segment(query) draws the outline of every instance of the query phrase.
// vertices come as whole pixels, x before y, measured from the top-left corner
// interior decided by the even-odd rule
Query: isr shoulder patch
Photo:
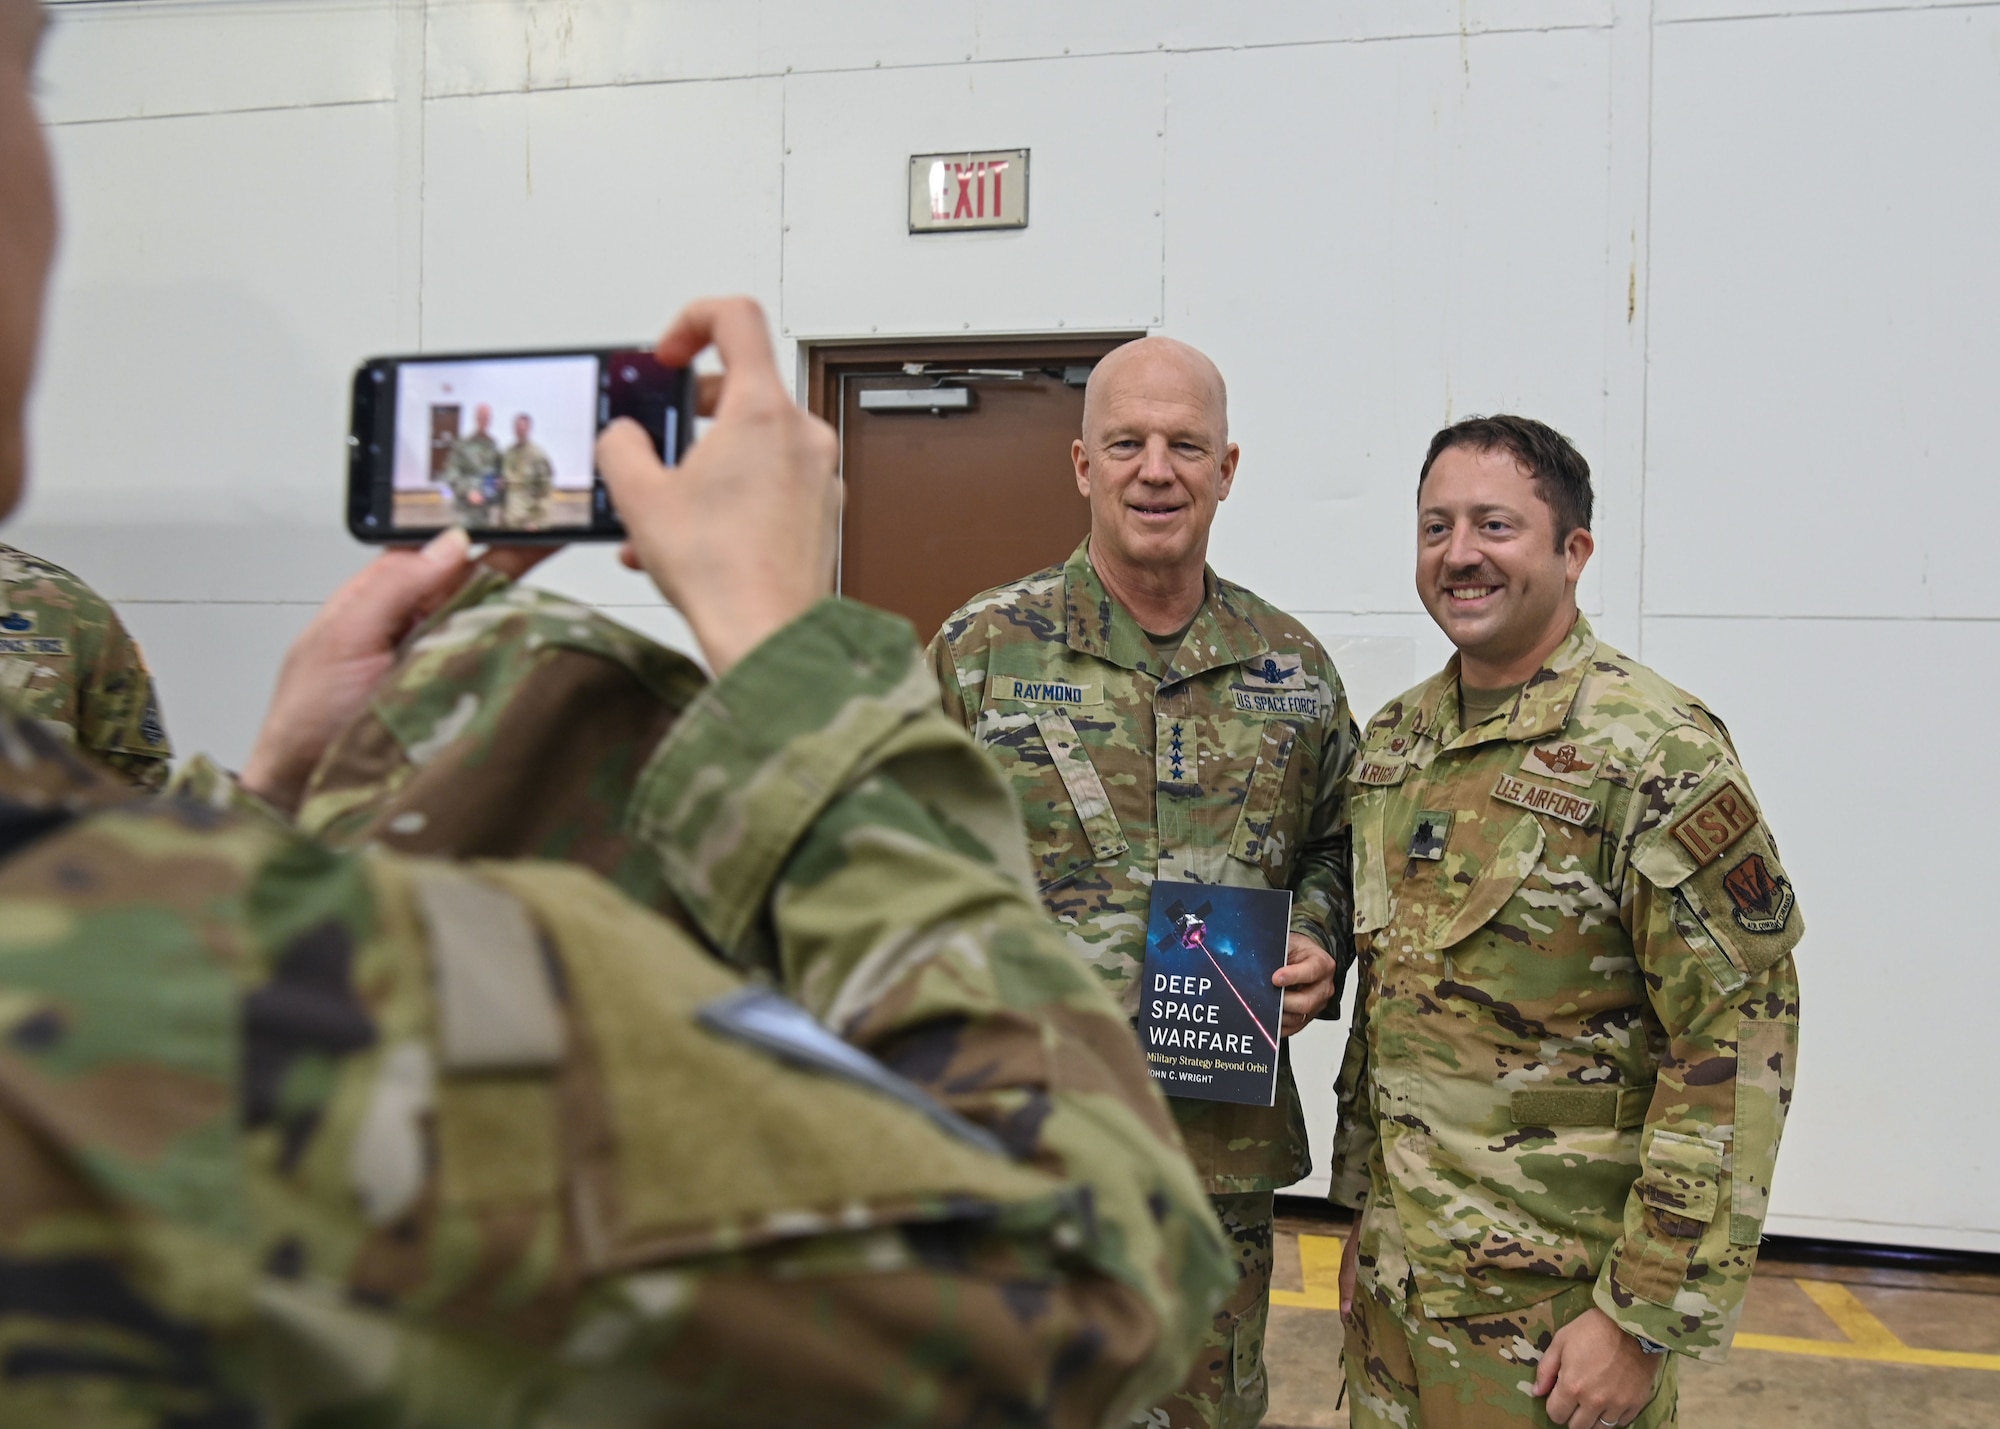
[[[1670,833],[1694,859],[1698,868],[1711,864],[1739,838],[1757,825],[1758,816],[1754,806],[1735,782],[1730,780],[1687,812],[1670,827]]]

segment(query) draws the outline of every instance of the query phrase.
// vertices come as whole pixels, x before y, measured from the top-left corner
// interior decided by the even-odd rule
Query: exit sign
[[[1028,149],[911,155],[908,165],[908,231],[920,233],[989,229],[1024,228],[1028,222]]]

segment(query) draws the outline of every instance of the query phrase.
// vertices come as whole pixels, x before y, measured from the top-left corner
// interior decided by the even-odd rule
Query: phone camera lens
[[[637,380],[639,374],[635,367],[628,365],[622,371],[621,375],[625,381],[631,382]]]

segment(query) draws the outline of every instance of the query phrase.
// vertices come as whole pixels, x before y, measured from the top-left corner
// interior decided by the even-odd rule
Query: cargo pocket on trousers
[[[1261,1406],[1266,1399],[1267,1389],[1263,1350],[1268,1309],[1260,1306],[1249,1314],[1234,1321],[1231,1328],[1229,1374],[1229,1391],[1234,1398],[1247,1404]]]

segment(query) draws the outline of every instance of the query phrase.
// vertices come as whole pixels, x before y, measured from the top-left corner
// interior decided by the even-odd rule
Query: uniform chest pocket
[[[1031,713],[987,710],[981,718],[980,742],[1000,760],[1021,803],[1035,878],[1043,890],[1059,884],[1090,864],[1122,856],[1130,849],[1101,778],[1067,711],[1048,707]]]
[[[1441,896],[1425,931],[1421,946],[1439,952],[1450,949],[1492,921],[1510,901],[1539,863],[1544,848],[1545,834],[1539,819],[1525,813],[1512,825],[1475,874],[1464,867],[1449,853],[1437,876],[1446,887],[1464,887],[1462,897]]]
[[[1230,844],[1230,857],[1261,866],[1270,885],[1283,887],[1288,870],[1297,853],[1297,841],[1305,822],[1299,809],[1303,759],[1298,751],[1299,727],[1283,720],[1268,720],[1266,724]]]
[[[1393,910],[1388,867],[1383,841],[1386,796],[1349,784],[1353,868],[1354,932],[1358,935],[1377,933],[1389,923]]]

